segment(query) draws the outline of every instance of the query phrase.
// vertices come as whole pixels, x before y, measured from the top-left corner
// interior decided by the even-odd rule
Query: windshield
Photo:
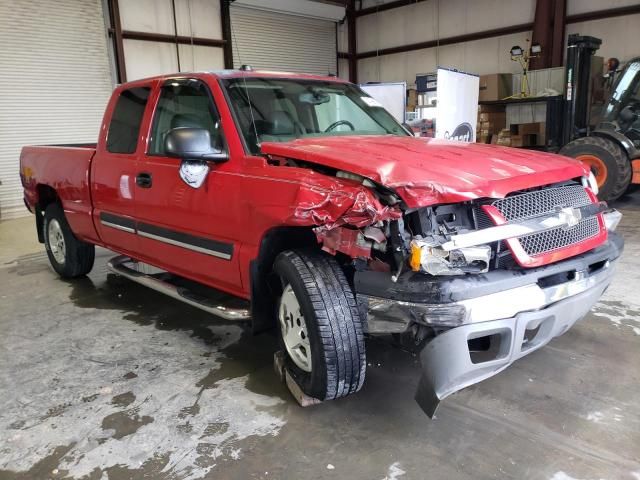
[[[378,102],[352,84],[324,81],[269,78],[238,78],[223,81],[240,130],[251,153],[259,154],[260,150],[259,145],[263,142],[287,142],[298,138],[343,135],[409,135],[404,129]]]
[[[625,68],[615,85],[612,93],[610,102],[606,108],[605,117],[605,121],[618,123],[625,120],[625,111],[631,111],[631,113],[640,114],[640,60],[636,60],[630,62]]]

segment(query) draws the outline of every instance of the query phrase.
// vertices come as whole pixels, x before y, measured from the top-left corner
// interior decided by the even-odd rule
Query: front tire
[[[287,369],[305,394],[320,400],[330,400],[358,392],[364,383],[366,366],[366,356],[362,323],[353,293],[341,268],[334,258],[322,252],[307,250],[282,252],[276,259],[274,267],[281,280],[282,294],[279,300],[277,312],[282,344],[287,352],[286,359]]]
[[[598,183],[599,191],[598,197],[602,200],[609,201],[614,201],[624,193],[631,182],[632,172],[631,164],[627,155],[617,143],[607,138],[594,136],[577,139],[564,146],[559,153],[579,160],[590,167]]]
[[[62,208],[58,203],[51,203],[45,210],[43,226],[43,231],[46,251],[50,262],[54,270],[63,278],[74,278],[85,275],[90,272],[93,266],[95,257],[95,246],[77,239],[68,224]]]

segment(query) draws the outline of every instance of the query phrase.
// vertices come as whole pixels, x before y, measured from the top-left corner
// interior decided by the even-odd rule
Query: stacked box
[[[494,101],[501,100],[512,95],[512,74],[493,74],[489,75],[481,75],[479,81],[479,101]]]
[[[498,133],[497,138],[495,144],[503,146],[511,146],[511,133],[510,129],[503,129]]]
[[[490,143],[492,136],[497,134],[501,130],[505,128],[506,124],[506,114],[503,110],[502,112],[479,112],[478,117],[477,130],[477,143]]]
[[[546,124],[543,122],[530,123],[514,124],[510,126],[510,130],[512,139],[512,146],[520,146],[524,147],[537,146],[544,146],[546,143],[545,132],[546,134]],[[518,141],[519,145],[515,145],[513,141],[514,136],[520,137]]]
[[[417,90],[413,89],[408,89],[407,92],[407,111],[414,112],[418,103],[418,95]]]

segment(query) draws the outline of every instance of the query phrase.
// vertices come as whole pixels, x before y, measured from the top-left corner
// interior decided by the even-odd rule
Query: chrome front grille
[[[515,195],[494,201],[492,205],[497,208],[508,221],[521,220],[554,212],[557,207],[578,207],[591,204],[592,203],[584,187],[580,185],[568,185],[568,186],[549,188]]]
[[[582,185],[569,185],[560,187],[549,188],[515,195],[494,201],[491,205],[495,207],[500,211],[507,221],[516,221],[555,212],[559,208],[584,206],[593,203]],[[568,229],[561,227],[543,232],[521,237],[518,240],[526,253],[531,257],[562,249],[596,236],[599,232],[600,228],[597,217],[591,217],[582,220],[576,225]]]

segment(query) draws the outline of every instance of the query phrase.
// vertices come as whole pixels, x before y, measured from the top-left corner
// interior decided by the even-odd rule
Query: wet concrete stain
[[[112,398],[111,403],[116,406],[121,407],[126,407],[135,401],[136,397],[133,393],[129,391],[122,394],[117,395]]]
[[[0,479],[23,480],[46,479],[54,478],[58,475],[64,478],[66,471],[56,471],[62,459],[76,445],[74,443],[64,446],[57,446],[46,456],[35,463],[28,471],[20,472],[16,472],[0,469]]]
[[[67,408],[68,408],[72,405],[69,403],[64,404],[58,405],[47,410],[46,414],[41,417],[40,420],[41,422],[50,418],[57,417],[63,414]]]
[[[121,439],[138,431],[138,429],[155,421],[151,416],[139,416],[135,410],[128,411],[116,412],[105,417],[102,422],[102,430],[113,430],[115,431],[111,438],[117,439]]]
[[[223,339],[209,328],[212,325],[231,324],[241,326],[244,331],[239,341],[220,350],[225,355],[217,360],[223,365],[212,369],[208,375],[197,382],[196,386],[205,388],[214,388],[219,380],[249,376],[246,385],[247,389],[255,393],[277,397],[284,400],[290,400],[289,392],[277,381],[272,369],[273,355],[278,348],[278,342],[274,330],[254,336],[250,331],[248,323],[229,322],[169,298],[148,288],[113,274],[107,274],[104,282],[96,283],[89,277],[78,279],[72,283],[70,298],[76,306],[83,308],[112,309],[128,311],[123,318],[142,326],[152,325],[159,330],[175,331],[190,331],[192,337],[199,339],[206,345],[217,346]],[[135,373],[129,371],[124,378],[134,378]],[[203,357],[207,358],[212,352],[204,352]]]
[[[195,435],[201,439],[195,448],[196,458],[186,462],[206,470],[224,458],[235,459],[239,457],[243,434],[239,439],[233,431],[229,432],[229,423],[222,420],[208,423],[206,415],[203,420],[199,401],[204,391],[218,388],[221,382],[237,379],[250,391],[263,395],[290,400],[284,387],[278,382],[272,369],[272,356],[277,346],[274,335],[253,336],[245,324],[232,323],[245,329],[237,342],[229,344],[230,332],[216,327],[230,323],[211,315],[183,304],[135,283],[111,274],[104,275],[98,267],[90,276],[69,282],[71,286],[69,298],[74,306],[81,308],[126,312],[120,317],[134,324],[134,332],[140,327],[152,326],[161,331],[186,332],[208,350],[200,354],[200,367],[206,367],[210,357],[214,364],[207,375],[194,382],[200,390],[193,404],[182,408],[175,416],[183,422],[173,426],[180,432]],[[135,434],[143,427],[154,422],[154,415],[142,415],[137,407],[107,414],[100,423],[106,437],[99,435],[93,440],[102,446],[110,438],[120,441]],[[171,455],[167,452],[145,462],[138,469],[131,465],[105,466],[82,478],[102,478],[105,473],[109,479],[132,478],[157,474],[162,477],[174,478],[164,470]],[[141,372],[154,372],[159,367],[150,358],[138,365],[133,365],[119,378],[131,382],[131,390],[114,396],[109,400],[112,406],[125,409],[136,401],[135,390]],[[107,385],[98,393],[89,392],[78,399],[85,404],[93,402],[111,390]],[[59,405],[50,409],[43,419],[62,415],[67,405]],[[47,465],[52,467],[49,471],[55,470],[68,450],[57,456],[50,456]],[[116,365],[102,357],[86,359],[111,368]],[[258,408],[275,412],[282,409],[265,405]],[[23,265],[21,272],[39,272],[39,268],[30,269]],[[171,469],[184,468],[185,462],[178,467],[172,465]],[[73,460],[73,456],[64,460],[65,464]],[[105,347],[113,350],[117,345]],[[228,383],[224,383],[221,388],[227,388]],[[18,478],[13,471],[11,478]],[[28,472],[34,472],[35,465]],[[224,349],[219,345],[229,345]],[[170,339],[164,345],[172,343]]]

